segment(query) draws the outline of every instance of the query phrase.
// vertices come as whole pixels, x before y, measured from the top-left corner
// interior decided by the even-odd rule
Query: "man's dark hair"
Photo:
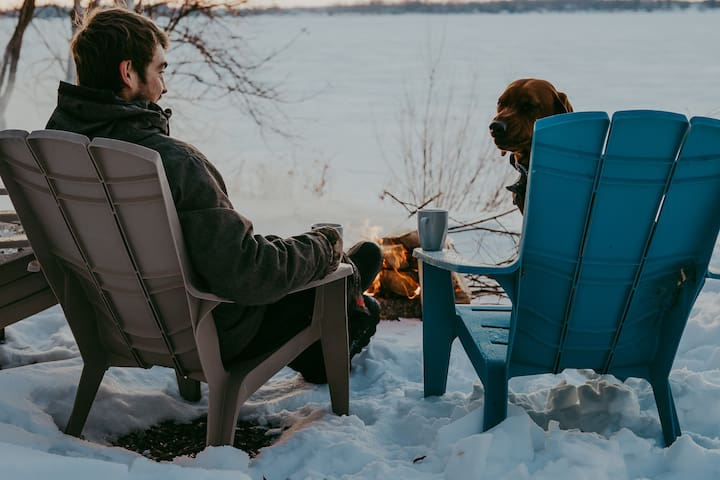
[[[78,84],[87,87],[111,90],[117,94],[121,91],[124,85],[119,72],[119,63],[128,59],[144,83],[146,81],[145,72],[154,55],[157,46],[167,49],[169,45],[168,36],[153,21],[141,15],[122,8],[94,9],[86,17],[71,41],[71,49],[76,66]]]

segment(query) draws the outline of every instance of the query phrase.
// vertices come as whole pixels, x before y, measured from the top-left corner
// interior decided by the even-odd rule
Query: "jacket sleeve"
[[[195,271],[211,292],[244,305],[254,305],[274,303],[294,289],[301,287],[310,281],[324,276],[337,266],[331,240],[325,235],[329,232],[314,231],[284,239],[269,240],[262,236],[253,234],[252,223],[230,208],[209,208],[180,213],[180,218],[186,245]]]
[[[251,221],[239,214],[232,206],[224,191],[221,177],[203,157],[194,155],[184,159],[183,165],[166,168],[175,200],[186,246],[196,274],[211,292],[244,305],[257,305],[273,303],[285,296],[291,291],[326,275],[336,267],[342,252],[341,240],[335,229],[321,229],[288,238],[268,237],[254,234]]]

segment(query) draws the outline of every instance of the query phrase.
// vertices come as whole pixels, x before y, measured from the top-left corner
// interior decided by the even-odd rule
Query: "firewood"
[[[390,237],[386,237],[381,240],[381,244],[396,244],[401,244],[405,247],[407,251],[412,252],[413,249],[420,246],[419,237],[417,230],[414,230],[398,236]]]
[[[399,296],[411,299],[419,295],[419,280],[416,272],[401,272],[393,270],[384,270],[380,272],[381,278],[381,293],[384,291]]]
[[[413,249],[419,247],[419,239],[417,231],[412,231],[401,235],[383,238],[378,241],[383,251],[383,263],[382,268],[373,284],[367,292],[375,297],[381,304],[381,319],[409,318],[421,318],[422,312],[419,291],[420,286],[417,260],[412,255]],[[467,304],[471,303],[471,292],[466,283],[463,276],[453,273],[452,277],[456,303]]]
[[[406,270],[410,268],[410,264],[408,260],[408,252],[402,244],[391,244],[382,246],[384,265],[383,263],[383,268],[397,270]]]

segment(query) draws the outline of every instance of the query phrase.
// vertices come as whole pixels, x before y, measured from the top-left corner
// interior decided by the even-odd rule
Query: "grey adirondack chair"
[[[668,378],[682,333],[691,310],[706,278],[718,278],[708,267],[720,226],[720,120],[696,117],[688,121],[683,115],[657,111],[627,111],[615,113],[611,121],[604,112],[579,112],[545,118],[535,123],[528,191],[519,257],[511,265],[498,267],[475,264],[450,251],[413,253],[421,261],[422,275],[424,378],[426,395],[439,395],[445,392],[451,343],[459,338],[485,387],[484,431],[506,418],[509,377],[559,372],[567,368],[591,369],[623,380],[629,377],[644,378],[652,385],[666,444],[670,445],[681,432]],[[453,305],[451,271],[491,276],[501,284],[513,304],[508,306]]]
[[[110,367],[147,367],[158,365],[174,369],[185,397],[199,393],[199,380],[208,384],[207,445],[232,444],[239,407],[252,393],[317,339],[323,346],[333,412],[347,415],[349,399],[349,366],[345,284],[352,267],[343,265],[331,275],[304,288],[316,288],[314,316],[311,325],[272,353],[250,360],[223,366],[212,309],[225,300],[196,288],[177,216],[159,153],[130,143],[96,137],[91,143],[86,137],[65,131],[0,131],[0,173],[44,273],[65,314],[79,348],[84,364],[73,408],[65,432],[79,437],[105,372]]]

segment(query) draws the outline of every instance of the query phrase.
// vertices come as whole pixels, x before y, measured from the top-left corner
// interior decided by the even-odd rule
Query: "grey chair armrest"
[[[220,297],[211,293],[202,291],[196,288],[192,284],[187,284],[188,293],[194,297],[200,300],[204,300],[221,303],[232,303],[234,301]]]
[[[317,287],[351,275],[352,273],[352,265],[341,263],[335,271],[320,279],[314,280],[303,286],[288,292],[293,293]],[[198,299],[221,303],[233,303],[233,301],[225,298],[220,297],[211,293],[202,291],[189,284],[187,287],[189,293],[194,297]]]
[[[313,288],[330,283],[337,280],[351,275],[353,271],[351,265],[345,263],[341,263],[335,271],[331,273],[320,279],[312,281],[305,285],[299,288],[293,290],[288,293],[293,293]]]

